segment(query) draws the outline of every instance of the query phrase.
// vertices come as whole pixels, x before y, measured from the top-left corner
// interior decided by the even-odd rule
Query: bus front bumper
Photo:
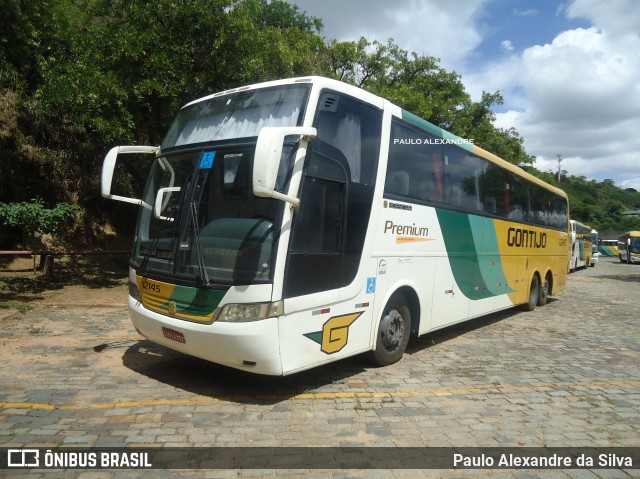
[[[252,322],[237,323],[225,322],[215,322],[211,324],[202,324],[183,320],[156,313],[147,309],[138,301],[129,296],[128,303],[130,318],[138,333],[155,343],[180,352],[219,364],[255,373],[269,375],[283,375],[279,346],[278,321],[276,317]]]

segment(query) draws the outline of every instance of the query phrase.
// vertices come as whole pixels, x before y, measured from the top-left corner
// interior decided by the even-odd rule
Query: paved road
[[[126,290],[122,289],[122,303],[104,305],[88,300],[74,305],[43,302],[27,312],[0,320],[0,447],[222,446],[248,446],[469,447],[478,446],[614,447],[640,446],[640,267],[602,259],[596,267],[570,274],[567,292],[532,312],[508,311],[431,334],[416,340],[400,363],[386,368],[372,368],[364,357],[356,357],[286,378],[260,377],[224,368],[159,347],[137,336],[124,309]],[[273,475],[291,477],[421,477],[615,478],[640,477],[639,469],[492,470],[432,471],[404,469],[380,470],[217,470],[201,471],[68,471],[67,477],[95,478],[128,477],[251,477]],[[60,471],[24,471],[20,477],[59,477]]]

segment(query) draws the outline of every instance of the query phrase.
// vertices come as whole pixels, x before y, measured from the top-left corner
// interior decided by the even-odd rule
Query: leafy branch
[[[41,199],[33,199],[29,202],[9,203],[0,203],[0,219],[5,225],[17,228],[22,234],[29,250],[35,251],[43,235],[50,234],[56,237],[60,237],[81,209],[76,205],[65,203],[59,203],[53,208],[46,208]]]

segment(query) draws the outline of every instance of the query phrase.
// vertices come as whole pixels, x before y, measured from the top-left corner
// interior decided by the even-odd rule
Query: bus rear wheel
[[[385,366],[393,364],[400,360],[407,346],[409,340],[411,325],[411,314],[405,297],[401,294],[394,294],[389,301],[383,310],[380,321],[375,347],[371,353],[371,358],[374,363],[379,366]]]
[[[534,275],[532,279],[529,291],[528,302],[523,304],[522,307],[525,311],[531,311],[535,310],[536,306],[537,306],[540,293],[539,282],[537,275]]]
[[[543,306],[547,304],[549,294],[550,286],[550,282],[548,277],[545,277],[544,281],[538,291],[537,306]]]

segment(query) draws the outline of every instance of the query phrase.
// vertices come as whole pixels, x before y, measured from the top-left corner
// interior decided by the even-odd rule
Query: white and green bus
[[[581,268],[585,268],[588,266],[595,266],[593,259],[593,255],[594,251],[593,247],[592,228],[575,220],[570,220],[570,228],[571,234],[570,241],[570,245],[569,271],[573,272]]]
[[[379,366],[399,361],[410,337],[521,304],[530,311],[566,287],[569,245],[567,195],[516,167],[381,98],[341,82],[315,76],[268,82],[221,92],[184,105],[159,147],[130,146],[113,148],[105,158],[102,174],[102,196],[141,205],[130,264],[129,314],[137,331],[149,340],[194,356],[242,370],[271,375],[289,374],[367,351]],[[115,162],[130,153],[153,155],[153,164],[142,198],[128,198],[111,193]]]

